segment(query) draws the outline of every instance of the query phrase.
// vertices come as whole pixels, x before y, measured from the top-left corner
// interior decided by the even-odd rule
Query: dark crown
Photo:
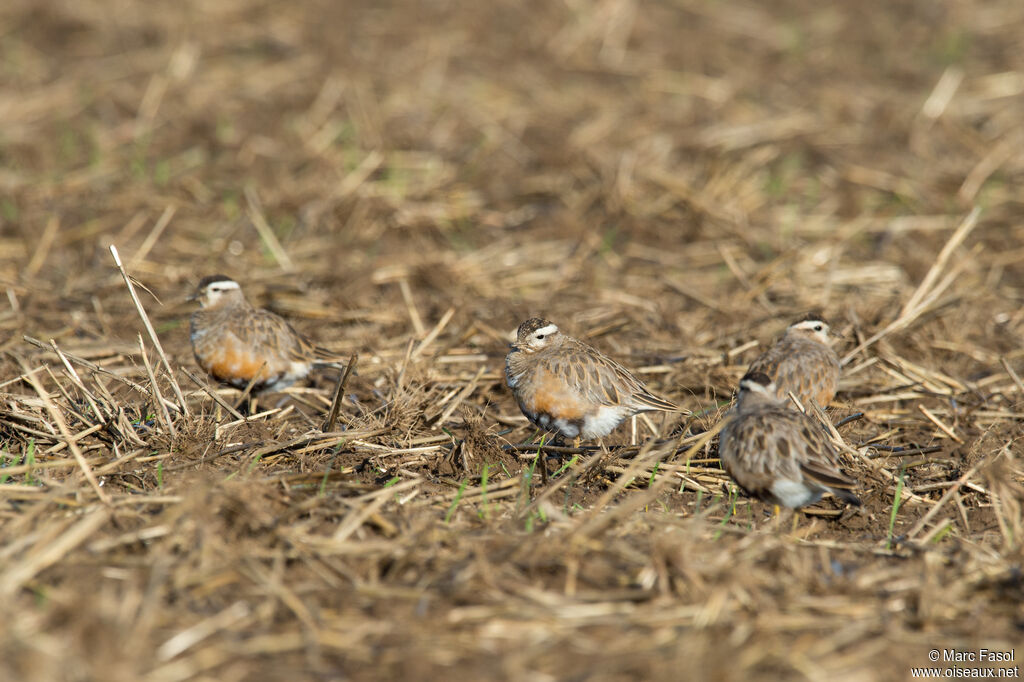
[[[518,327],[517,336],[519,339],[523,339],[527,338],[537,331],[537,330],[551,325],[552,323],[542,318],[534,317],[525,321]]]
[[[747,382],[754,383],[767,387],[772,383],[771,377],[761,372],[749,372],[741,378],[740,383],[742,384]]]
[[[791,324],[795,325],[802,322],[813,321],[821,322],[827,324],[828,324],[827,320],[822,315],[816,311],[812,311],[806,313],[793,321]]]

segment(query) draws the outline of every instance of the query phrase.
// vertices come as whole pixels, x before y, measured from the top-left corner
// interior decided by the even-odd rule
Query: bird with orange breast
[[[316,345],[277,314],[251,305],[246,299],[239,284],[231,278],[221,275],[205,276],[189,299],[199,301],[200,308],[192,314],[190,322],[190,337],[195,358],[200,367],[219,381],[243,390],[252,382],[254,392],[265,392],[281,390],[307,375],[315,367],[344,367],[344,359]]]
[[[840,361],[832,346],[830,327],[820,315],[812,313],[798,319],[789,325],[783,337],[749,366],[748,373],[762,372],[771,379],[779,397],[786,398],[791,391],[805,408],[812,400],[823,408],[829,405],[836,396],[840,374]]]
[[[506,358],[506,379],[524,415],[536,426],[557,436],[576,440],[601,438],[607,435],[629,417],[645,411],[685,412],[672,402],[650,392],[642,382],[623,366],[594,348],[560,331],[557,325],[541,318],[530,318],[518,327],[516,340]]]

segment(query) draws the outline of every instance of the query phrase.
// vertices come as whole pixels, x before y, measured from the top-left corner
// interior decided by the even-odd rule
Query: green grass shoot
[[[893,504],[891,509],[886,546],[887,550],[891,549],[895,523],[898,512],[901,505],[901,497],[904,486],[905,471],[905,467],[901,467],[895,490]]]
[[[448,525],[462,497],[468,483],[468,479],[463,479],[460,484],[455,497],[452,502],[444,518],[444,523]]]

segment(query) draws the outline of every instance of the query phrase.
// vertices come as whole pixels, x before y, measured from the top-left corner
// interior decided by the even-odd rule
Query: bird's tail
[[[830,488],[830,492],[836,497],[846,503],[856,506],[862,506],[862,502],[855,494],[848,490],[841,488]]]
[[[851,490],[856,486],[856,482],[840,471],[824,464],[820,461],[813,461],[801,464],[800,469],[807,478],[845,502],[857,506],[861,506],[862,502]]]
[[[654,411],[677,412],[689,415],[689,411],[681,408],[671,401],[648,392],[642,393],[638,393],[633,396],[636,407],[641,411]]]
[[[328,367],[342,370],[346,368],[349,358],[332,351],[318,346],[313,348],[313,364],[317,367]]]

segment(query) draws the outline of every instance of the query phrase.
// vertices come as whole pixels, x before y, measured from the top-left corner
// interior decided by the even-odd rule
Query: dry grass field
[[[355,680],[904,680],[936,650],[1011,649],[1024,659],[1024,199],[1024,5],[1018,0],[815,3],[810,0],[537,1],[4,0],[0,11],[0,549],[0,679],[16,681]],[[830,497],[790,518],[738,492],[718,465],[715,429],[747,364],[796,316],[815,308],[834,321],[845,366],[839,397],[827,412],[865,506],[844,509]],[[628,422],[600,446],[545,454],[503,382],[504,354],[517,323],[539,313],[636,369],[651,388],[694,412],[638,421],[635,447]],[[235,276],[255,303],[280,313],[321,345],[358,359],[333,428],[324,429],[340,373],[327,369],[281,393],[260,395],[245,419],[232,413],[240,393],[214,384],[194,364],[188,339],[189,294],[203,274]],[[154,331],[151,336],[109,248],[114,245]]]

